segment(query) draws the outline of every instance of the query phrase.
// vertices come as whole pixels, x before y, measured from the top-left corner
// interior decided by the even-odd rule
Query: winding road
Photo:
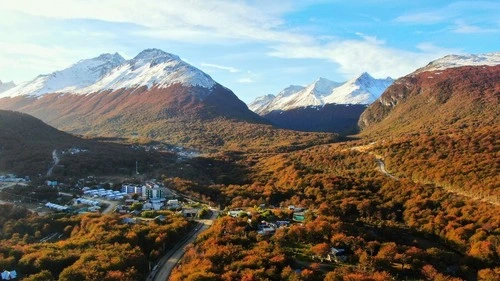
[[[52,175],[52,172],[55,166],[57,166],[60,160],[58,156],[57,155],[57,151],[55,148],[52,152],[52,156],[54,163],[49,169],[47,172],[46,177],[47,175],[47,177]]]
[[[185,239],[181,241],[171,250],[164,255],[160,260],[146,280],[149,281],[165,281],[169,279],[171,273],[174,268],[179,262],[183,256],[185,252],[185,247],[190,244],[194,242],[196,238],[199,234],[207,229],[212,225],[214,220],[218,217],[218,210],[212,210],[212,214],[210,218],[205,220],[198,220],[198,224],[195,229],[188,234]]]

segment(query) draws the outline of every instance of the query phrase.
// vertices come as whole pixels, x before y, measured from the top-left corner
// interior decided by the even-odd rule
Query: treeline
[[[99,215],[91,214],[75,216],[60,214],[49,216],[39,217],[21,208],[10,205],[0,205],[0,212],[5,215],[0,219],[1,236],[0,245],[0,269],[16,270],[22,280],[118,280],[141,280],[145,278],[149,271],[150,262],[154,263],[163,253],[169,249],[188,232],[190,225],[185,219],[170,212],[166,213],[166,221],[155,220],[130,224],[123,222],[122,217],[115,215]]]

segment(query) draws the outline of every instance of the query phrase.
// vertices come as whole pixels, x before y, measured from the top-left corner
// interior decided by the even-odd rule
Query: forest
[[[150,266],[188,232],[192,225],[181,216],[165,211],[161,213],[166,216],[166,220],[149,220],[139,221],[135,224],[125,223],[122,216],[114,215],[86,214],[76,216],[62,213],[45,216],[39,216],[23,208],[5,204],[0,206],[1,217],[0,222],[1,233],[0,238],[0,270],[16,270],[22,280],[38,281],[65,280],[71,281],[78,280],[122,280],[129,281],[145,279],[150,270]],[[48,240],[44,237],[55,237]]]
[[[190,248],[180,267],[175,272],[171,280],[402,280],[496,280],[500,269],[499,259],[500,249],[500,207],[451,193],[436,185],[414,182],[411,177],[395,179],[386,176],[379,171],[373,154],[352,149],[355,143],[345,143],[317,146],[303,150],[255,159],[251,157],[239,160],[249,165],[246,182],[242,184],[215,184],[204,188],[192,189],[198,184],[187,181],[172,183],[181,190],[196,190],[206,199],[221,203],[228,208],[254,209],[250,216],[253,221],[259,221],[264,217],[255,207],[264,204],[272,211],[271,217],[291,220],[292,215],[285,207],[291,205],[300,206],[309,210],[303,223],[293,224],[288,228],[280,228],[270,237],[255,234],[245,217],[241,219],[226,217],[221,219]],[[330,247],[345,248],[350,253],[345,263],[320,263],[310,257],[328,251]]]

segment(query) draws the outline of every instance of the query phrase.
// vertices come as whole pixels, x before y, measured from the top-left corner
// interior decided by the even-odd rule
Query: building
[[[138,194],[142,194],[142,191],[143,187],[141,186],[130,184],[123,184],[122,187],[121,191],[124,193],[130,194],[134,194],[134,193]]]

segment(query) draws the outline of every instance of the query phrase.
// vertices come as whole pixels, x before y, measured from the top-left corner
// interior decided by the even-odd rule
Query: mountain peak
[[[4,83],[0,80],[0,93],[1,93],[15,87],[16,86],[14,82],[12,81]]]
[[[146,49],[140,52],[133,60],[139,60],[150,61],[152,62],[160,60],[165,61],[171,60],[180,61],[180,58],[177,56],[166,52],[160,49],[152,48],[148,49]]]
[[[125,60],[119,53],[115,52],[114,54],[106,53],[102,54],[95,58],[93,59],[97,60],[113,62],[117,65],[118,65],[122,63],[126,61]]]
[[[356,79],[357,80],[369,80],[374,79],[369,73],[365,72],[361,73]]]

